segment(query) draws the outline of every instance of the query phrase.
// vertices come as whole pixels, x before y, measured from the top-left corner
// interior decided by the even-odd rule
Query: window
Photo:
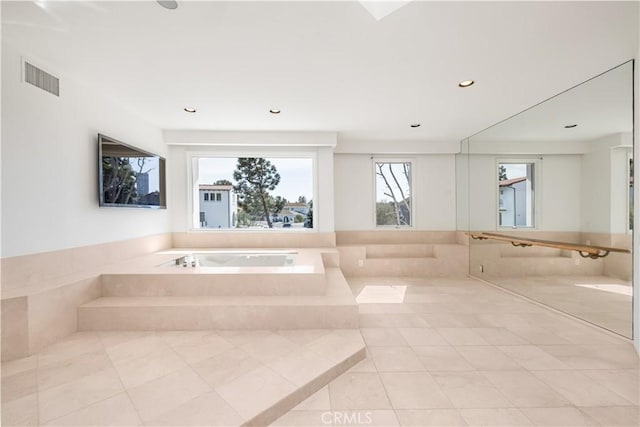
[[[313,228],[314,157],[274,157],[203,156],[192,158],[193,176],[193,229],[256,229],[301,230]],[[204,191],[204,198],[194,196]],[[210,201],[216,203],[204,203]]]
[[[375,177],[375,222],[376,226],[384,226],[407,227],[412,226],[412,198],[411,194],[412,188],[412,166],[410,161],[374,161]]]
[[[497,168],[498,186],[498,225],[501,227],[510,227],[514,228],[523,227],[535,227],[535,192],[536,162],[500,161]]]

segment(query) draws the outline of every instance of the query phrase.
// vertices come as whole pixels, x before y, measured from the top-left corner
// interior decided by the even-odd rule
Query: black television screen
[[[99,149],[99,206],[119,207],[166,208],[165,173],[165,159],[159,156],[123,143],[99,133],[98,137]]]

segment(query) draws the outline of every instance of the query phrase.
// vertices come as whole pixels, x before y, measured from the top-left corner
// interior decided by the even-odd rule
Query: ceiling
[[[638,50],[638,2],[440,2],[412,1],[378,21],[357,1],[321,2],[224,2],[180,1],[177,10],[166,10],[153,1],[125,2],[42,2],[2,2],[2,43],[12,45],[27,56],[97,88],[163,129],[338,131],[340,140],[449,142],[459,140],[634,57]],[[477,84],[463,90],[457,86],[459,80],[474,79]],[[197,107],[196,114],[184,113],[183,107]],[[268,113],[271,107],[283,110],[278,116]],[[412,123],[421,123],[421,128],[409,128]]]

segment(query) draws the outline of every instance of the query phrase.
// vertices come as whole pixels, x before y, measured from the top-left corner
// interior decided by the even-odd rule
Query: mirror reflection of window
[[[535,227],[535,162],[498,162],[498,225],[501,227],[510,227],[514,228],[527,227]]]

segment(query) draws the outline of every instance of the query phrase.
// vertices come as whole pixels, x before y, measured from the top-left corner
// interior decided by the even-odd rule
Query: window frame
[[[319,233],[319,211],[321,202],[318,198],[318,150],[283,150],[273,147],[269,149],[252,147],[253,149],[244,150],[240,149],[228,150],[224,149],[207,151],[186,151],[187,189],[187,232],[205,233],[210,232],[214,233],[227,232],[259,232],[276,233],[280,232],[287,233],[295,232],[308,233]],[[203,158],[238,158],[241,157],[260,157],[272,159],[282,158],[291,159],[310,159],[312,163],[313,213],[312,228],[261,229],[227,228],[220,229],[196,227],[195,223],[199,223],[199,202],[198,187],[199,172],[198,159]]]
[[[496,158],[494,170],[494,175],[495,201],[494,203],[496,230],[538,230],[542,222],[541,211],[541,193],[542,157],[521,157],[515,158],[509,157],[507,158]],[[534,176],[533,180],[534,184],[533,199],[533,220],[531,226],[508,226],[500,224],[500,189],[498,175],[500,164],[534,164]]]
[[[416,202],[415,197],[416,191],[415,166],[417,162],[415,158],[405,157],[371,156],[371,167],[373,180],[372,185],[372,192],[373,198],[372,208],[373,206],[372,219],[373,229],[379,229],[412,230],[416,228],[415,213],[415,208]],[[411,205],[410,210],[410,225],[377,225],[377,173],[376,164],[378,163],[410,163],[411,175],[410,192]]]

